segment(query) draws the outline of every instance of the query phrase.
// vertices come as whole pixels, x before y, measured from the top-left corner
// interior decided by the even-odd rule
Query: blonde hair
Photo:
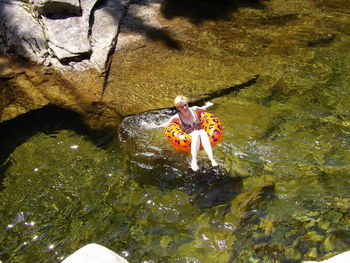
[[[181,103],[182,102],[188,103],[188,101],[189,101],[187,97],[180,95],[178,95],[174,100],[174,104],[177,108]]]

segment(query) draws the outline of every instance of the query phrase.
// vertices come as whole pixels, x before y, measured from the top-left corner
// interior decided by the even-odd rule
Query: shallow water
[[[2,126],[0,177],[2,181],[0,197],[0,261],[5,262],[58,262],[82,246],[94,242],[105,246],[134,262],[299,262],[349,250],[350,246],[350,169],[350,118],[348,106],[350,99],[350,64],[349,39],[346,35],[328,45],[300,48],[299,55],[291,57],[290,63],[280,65],[272,75],[260,75],[255,84],[213,99],[214,106],[210,111],[218,115],[224,125],[224,140],[213,150],[221,167],[212,170],[203,152],[200,157],[201,173],[192,173],[188,166],[189,154],[180,152],[167,143],[159,126],[172,114],[171,110],[154,111],[125,118],[116,135],[103,137],[92,134],[71,114],[50,109],[43,110]],[[236,197],[260,186],[267,181],[274,181],[275,187],[270,197],[245,208],[246,216],[238,223],[227,220],[231,203]],[[280,80],[271,82],[271,76],[275,76]]]
[[[328,65],[333,71],[325,82],[319,80],[325,72],[314,70],[314,64],[296,73],[286,69],[285,78],[288,82],[280,87],[267,87],[261,77],[255,85],[213,100],[215,106],[210,110],[220,116],[225,128],[224,141],[214,149],[221,168],[211,169],[203,152],[199,162],[202,172],[193,174],[188,167],[189,156],[176,150],[166,142],[160,124],[172,114],[171,110],[156,111],[125,118],[115,138],[104,140],[102,147],[74,120],[67,125],[67,118],[56,119],[54,128],[42,123],[47,119],[28,117],[34,131],[17,132],[16,138],[22,136],[22,140],[2,165],[4,173],[1,195],[1,220],[0,259],[4,262],[58,262],[80,247],[91,242],[102,244],[127,258],[131,262],[295,262],[312,257],[310,253],[316,249],[317,256],[344,251],[350,248],[350,193],[347,186],[350,182],[349,167],[350,121],[347,103],[350,98],[349,79],[344,78],[349,70],[349,54],[341,51],[330,56],[321,48],[319,59],[320,65]],[[274,181],[275,187],[272,198],[247,209],[249,216],[238,226],[225,221],[230,202],[238,194],[258,186],[266,179]]]

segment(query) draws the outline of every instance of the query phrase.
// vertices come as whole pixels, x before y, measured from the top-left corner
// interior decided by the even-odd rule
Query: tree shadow
[[[146,6],[156,2],[161,4],[160,10],[162,15],[168,20],[178,17],[183,17],[195,25],[199,25],[205,21],[210,20],[216,21],[219,20],[226,20],[230,18],[231,13],[242,7],[249,7],[259,9],[266,7],[261,2],[261,0],[175,0],[155,1],[149,0],[151,1],[132,1],[130,5],[134,4],[141,6]],[[158,28],[149,24],[142,18],[132,14],[128,13],[121,25],[121,32],[142,34],[149,40],[163,42],[168,49],[181,50],[182,48],[181,43],[171,35],[171,31],[163,28]]]
[[[191,107],[192,106],[195,105],[199,105],[203,104],[207,101],[213,100],[213,99],[225,96],[230,94],[234,94],[236,95],[243,89],[252,85],[254,85],[259,77],[259,75],[255,75],[255,76],[246,82],[244,83],[232,86],[225,89],[222,89],[216,92],[214,92],[210,94],[206,94],[203,98],[195,101],[190,102]]]
[[[130,16],[127,20],[132,21],[132,25],[128,24],[128,22],[126,22],[120,26],[122,26],[121,32],[124,33],[136,33],[144,36],[148,39],[155,42],[162,42],[165,46],[169,48],[169,49],[180,50],[182,49],[181,45],[179,41],[172,37],[170,31],[162,28],[157,28],[153,26],[147,25],[141,18],[133,16]]]
[[[207,20],[226,20],[230,18],[230,14],[236,10],[241,7],[249,7],[259,9],[261,9],[265,7],[260,0],[167,0],[162,4],[161,11],[165,18],[170,19],[177,17],[183,17],[187,19],[194,24],[200,24]]]

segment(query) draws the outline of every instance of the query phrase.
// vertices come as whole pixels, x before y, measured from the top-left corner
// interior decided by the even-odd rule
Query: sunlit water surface
[[[350,119],[349,112],[350,90],[350,53],[345,49],[333,50],[320,47],[314,60],[283,69],[284,79],[279,85],[266,86],[262,77],[253,85],[234,93],[213,99],[214,107],[210,110],[219,116],[224,125],[224,140],[213,150],[221,167],[212,170],[204,153],[200,155],[200,173],[192,173],[188,166],[189,156],[173,148],[167,143],[160,126],[173,112],[169,110],[156,111],[126,118],[113,139],[101,145],[82,131],[82,126],[78,129],[67,128],[63,121],[57,119],[56,128],[45,132],[39,129],[31,136],[25,137],[2,164],[2,186],[0,196],[0,261],[5,262],[58,262],[82,246],[94,242],[105,246],[133,262],[296,262],[348,250],[350,246],[350,146]],[[237,226],[224,220],[230,209],[230,203],[237,195],[260,185],[265,180],[273,181],[275,185],[272,197],[246,209],[247,215]],[[41,126],[40,120],[36,119],[32,126]]]

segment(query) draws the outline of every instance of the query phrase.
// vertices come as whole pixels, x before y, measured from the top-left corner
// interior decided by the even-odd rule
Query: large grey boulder
[[[51,52],[51,56],[56,57],[62,62],[64,62],[72,58],[78,58],[83,56],[87,57],[91,52],[91,48],[89,40],[89,20],[91,15],[91,11],[97,0],[81,0],[82,10],[82,16],[65,16],[57,18],[53,18],[43,17],[46,35],[48,39],[48,43]]]
[[[21,56],[42,65],[49,66],[62,71],[73,70],[77,70],[81,71],[93,68],[102,73],[106,71],[109,56],[114,50],[119,29],[119,24],[124,14],[129,0],[108,0],[104,1],[92,0],[33,0],[28,3],[6,0],[0,0],[0,52],[13,53]]]
[[[109,0],[102,2],[95,0],[80,0],[81,10],[81,16],[75,16],[71,15],[61,16],[42,17],[45,33],[47,37],[49,49],[51,57],[51,62],[54,67],[58,69],[67,70],[72,69],[80,71],[92,68],[97,69],[99,73],[104,73],[108,67],[109,63],[109,56],[115,47],[119,28],[119,24],[122,18],[129,0],[123,0],[117,1]]]
[[[0,0],[0,51],[7,53],[14,53],[20,56],[25,57],[40,64],[47,65],[49,62],[48,53],[45,36],[39,21],[34,18],[29,7],[21,2],[7,1]]]
[[[114,252],[100,245],[93,243],[91,243],[81,248],[68,257],[66,259],[61,262],[63,263],[127,263],[129,262]]]

